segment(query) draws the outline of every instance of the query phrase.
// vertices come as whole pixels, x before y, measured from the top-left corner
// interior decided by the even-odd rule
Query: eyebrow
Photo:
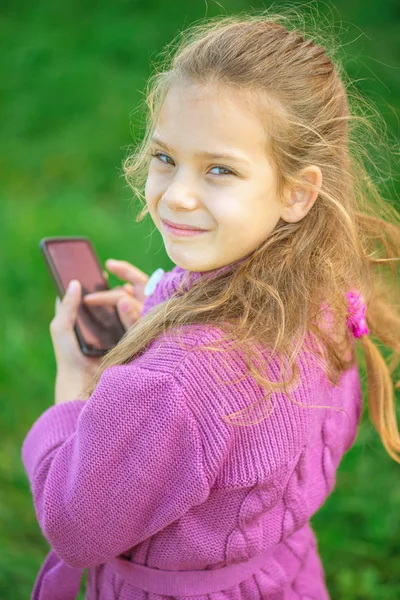
[[[244,163],[250,165],[250,161],[239,154],[233,153],[221,153],[205,151],[195,153],[196,156],[202,157],[210,159],[227,159],[231,161]],[[173,149],[165,143],[155,135],[152,135],[151,141],[164,148],[173,152]]]

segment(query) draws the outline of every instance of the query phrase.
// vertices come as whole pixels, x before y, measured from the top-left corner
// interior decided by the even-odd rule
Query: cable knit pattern
[[[355,441],[362,405],[361,387],[357,365],[342,375],[339,386],[333,387],[312,360],[299,362],[300,379],[292,394],[295,404],[282,393],[271,394],[273,410],[266,420],[248,427],[232,426],[221,418],[261,400],[265,391],[249,376],[238,382],[246,365],[240,351],[229,351],[228,370],[221,354],[197,349],[197,345],[216,340],[222,333],[217,327],[195,325],[184,327],[181,336],[185,350],[169,331],[155,339],[141,356],[124,365],[108,367],[88,401],[76,400],[49,408],[34,422],[22,445],[22,458],[31,486],[35,511],[40,527],[51,548],[36,580],[32,600],[73,600],[78,591],[83,569],[88,569],[87,600],[330,600],[310,519],[334,488],[336,471],[342,457]],[[207,571],[246,561],[268,551],[262,567],[242,581],[206,595],[197,588],[180,595],[153,593],[126,579],[116,569],[114,557],[120,556],[137,565],[164,571]],[[184,292],[203,272],[190,273],[177,266],[161,278],[152,295],[145,300],[142,315],[180,289]],[[277,380],[279,365],[265,354],[266,373]],[[251,416],[261,417],[266,406],[264,401]],[[309,406],[322,405],[346,410],[336,411]],[[226,267],[208,273],[211,277]]]

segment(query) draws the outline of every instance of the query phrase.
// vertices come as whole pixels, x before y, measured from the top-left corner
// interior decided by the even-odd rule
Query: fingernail
[[[123,312],[129,312],[131,307],[129,303],[125,301],[123,301],[120,303],[120,307],[122,311]]]
[[[117,261],[113,259],[107,259],[106,261],[106,265],[107,264],[112,267],[112,266],[116,266],[118,261]]]
[[[77,291],[79,286],[78,282],[75,280],[71,280],[69,283],[67,290],[68,293],[73,293]]]

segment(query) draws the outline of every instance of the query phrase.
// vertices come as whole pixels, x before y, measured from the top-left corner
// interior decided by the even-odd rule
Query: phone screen
[[[63,296],[71,278],[80,281],[82,289],[82,298],[89,293],[109,289],[108,283],[103,274],[100,263],[90,241],[86,238],[56,239],[48,238],[42,241],[40,245],[44,253],[56,284]],[[76,323],[77,334],[83,351],[89,354],[103,354],[115,346],[124,334],[125,329],[119,318],[116,309],[112,307],[88,306],[81,302]]]

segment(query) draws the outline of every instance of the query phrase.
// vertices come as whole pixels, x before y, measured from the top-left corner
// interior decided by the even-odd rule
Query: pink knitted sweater
[[[239,353],[230,356],[228,370],[220,353],[184,349],[168,332],[153,341],[144,353],[126,365],[108,367],[88,401],[75,400],[48,408],[31,427],[22,445],[22,460],[30,482],[37,519],[51,549],[36,579],[32,600],[73,600],[78,592],[83,569],[88,569],[86,600],[185,600],[294,600],[329,600],[317,542],[309,521],[334,488],[336,471],[343,455],[354,443],[362,407],[361,387],[357,365],[343,374],[339,386],[333,388],[316,365],[299,362],[301,381],[292,394],[295,404],[282,393],[272,394],[274,411],[262,422],[245,428],[224,423],[222,416],[237,411],[261,399],[265,391],[249,376],[238,382],[245,366]],[[172,295],[183,281],[186,290],[202,273],[190,273],[177,266],[164,275],[144,305],[143,314]],[[184,329],[183,340],[188,346],[215,340],[221,332],[217,327],[191,326]],[[307,405],[339,406],[347,412],[311,407]],[[277,364],[269,360],[269,375],[278,375]],[[263,414],[264,403],[256,416]]]

